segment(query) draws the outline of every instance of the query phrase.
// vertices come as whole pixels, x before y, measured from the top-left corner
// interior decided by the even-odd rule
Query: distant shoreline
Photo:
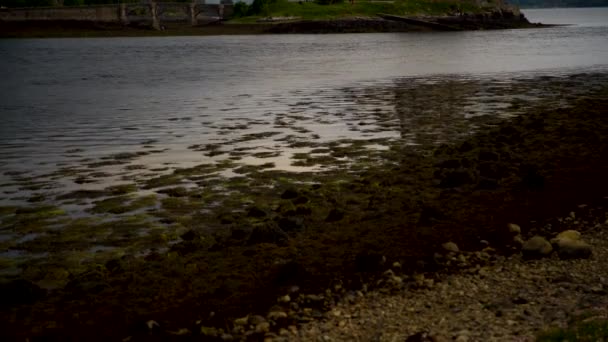
[[[42,38],[117,37],[198,36],[237,35],[252,35],[286,33],[307,34],[330,33],[366,33],[389,32],[422,32],[439,31],[433,28],[414,25],[408,23],[378,18],[350,18],[331,20],[317,20],[293,21],[274,23],[211,23],[204,25],[194,26],[184,23],[167,23],[161,31],[154,30],[147,26],[127,26],[117,23],[101,23],[86,21],[63,21],[59,20],[0,22],[0,38]],[[465,20],[454,19],[449,23],[458,26],[458,30],[478,30],[546,27],[550,25],[533,24],[524,19],[511,20],[502,18],[490,20],[480,20],[472,17]],[[424,19],[447,20],[451,18],[431,18]]]

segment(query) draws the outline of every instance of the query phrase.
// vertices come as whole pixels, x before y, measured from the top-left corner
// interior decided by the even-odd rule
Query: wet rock
[[[255,332],[259,334],[264,333],[266,333],[270,331],[270,323],[266,322],[262,322],[258,324],[257,324],[255,328]]]
[[[300,231],[300,230],[304,229],[304,222],[302,218],[296,217],[282,217],[277,222],[280,229],[286,232]]]
[[[523,176],[522,177],[522,184],[526,187],[532,190],[543,190],[545,183],[545,177],[539,173],[538,169],[532,166],[524,166],[522,172]]]
[[[248,324],[254,326],[256,326],[262,323],[266,322],[266,320],[263,316],[257,315],[253,315],[248,317]]]
[[[499,160],[499,156],[497,152],[486,150],[484,150],[479,152],[479,160],[482,161],[497,161]]]
[[[450,171],[446,173],[442,178],[440,182],[439,187],[444,188],[453,188],[462,186],[468,184],[473,183],[473,179],[469,173],[465,170],[453,170],[455,171]]]
[[[285,243],[288,239],[288,235],[282,230],[273,222],[263,222],[263,223],[256,225],[253,229],[248,239],[248,244],[269,243],[281,244]]]
[[[437,221],[439,221],[445,219],[445,215],[438,209],[430,206],[423,206],[421,210],[418,222],[421,225],[429,225]]]
[[[267,216],[267,213],[263,210],[257,207],[254,207],[250,208],[247,214],[248,217],[257,218],[262,218]]]
[[[513,235],[517,235],[521,234],[521,229],[519,225],[513,223],[509,223],[507,226],[509,230],[509,232]]]
[[[575,230],[567,230],[558,234],[555,239],[559,240],[561,239],[580,240],[581,238],[581,233]]]
[[[498,164],[493,162],[483,162],[479,164],[477,168],[479,172],[480,176],[488,178],[496,179],[497,178],[502,178],[502,171]]]
[[[308,207],[302,206],[298,206],[296,209],[295,214],[297,215],[301,215],[305,216],[313,214],[312,213],[312,209]]]
[[[159,323],[154,320],[149,320],[144,323],[144,327],[147,331],[152,332],[156,332],[160,331],[161,328]]]
[[[190,230],[180,236],[181,239],[185,241],[191,241],[199,237],[199,234],[196,232],[192,230]]]
[[[275,321],[275,322],[287,319],[288,317],[288,316],[285,312],[279,311],[271,311],[267,316],[269,320]]]
[[[245,317],[235,319],[234,321],[234,325],[237,326],[246,326],[248,324],[249,320],[249,316],[245,316]]]
[[[359,253],[355,258],[355,264],[357,272],[372,272],[377,271],[381,268],[385,261],[385,257],[383,255],[376,253]]]
[[[521,235],[517,235],[513,237],[513,242],[515,246],[519,248],[523,247],[523,246],[525,242],[522,237]]]
[[[583,241],[579,240],[564,239],[560,239],[557,243],[557,248],[558,256],[562,259],[585,259],[590,257],[592,253],[592,249],[590,245]]]
[[[7,307],[24,304],[31,304],[45,297],[46,291],[35,284],[26,280],[20,279],[0,284],[0,307]]]
[[[233,341],[234,339],[234,337],[232,335],[225,333],[221,335],[220,338],[223,341]]]
[[[440,337],[432,334],[426,331],[422,331],[409,336],[404,340],[407,342],[441,342],[445,340]]]
[[[67,284],[65,289],[70,292],[74,294],[96,294],[110,287],[106,281],[106,277],[104,273],[99,271],[92,271],[86,272],[77,276]]]
[[[456,159],[449,159],[438,164],[437,166],[440,168],[448,168],[453,169],[460,168],[461,166],[460,160]]]
[[[308,203],[310,201],[308,197],[304,196],[301,196],[292,201],[295,205],[299,205]]]
[[[105,268],[112,273],[117,274],[123,273],[124,272],[128,269],[128,264],[136,262],[135,257],[128,255],[122,256],[124,257],[109,260],[105,265]]]
[[[329,213],[325,220],[327,222],[334,222],[342,220],[344,217],[344,212],[339,209],[332,209]]]
[[[305,278],[310,275],[300,262],[293,261],[286,261],[283,263],[277,263],[276,268],[274,271],[274,280],[276,284],[283,285],[287,284],[291,285],[301,279]]]
[[[238,226],[236,227],[232,227],[231,230],[230,239],[239,241],[244,239],[248,237],[248,233],[249,235],[251,231],[243,227]]]
[[[284,191],[281,196],[282,199],[293,199],[298,197],[299,195],[299,193],[294,189],[288,189]]]
[[[159,193],[164,194],[170,197],[183,197],[188,196],[188,190],[184,187],[176,187],[174,188],[164,189],[156,191]]]
[[[558,255],[561,259],[585,259],[590,257],[592,253],[592,249],[590,245],[581,240],[581,233],[575,230],[567,230],[558,234],[556,238],[552,239],[551,242],[557,251]]]
[[[470,142],[466,141],[460,146],[459,150],[460,152],[465,153],[471,151],[474,147]]]
[[[482,177],[481,178],[480,176],[478,186],[477,184],[478,189],[483,190],[490,190],[497,189],[499,185],[497,179]]]
[[[512,299],[512,303],[515,304],[519,305],[526,304],[529,302],[526,298],[520,295],[518,295]]]
[[[459,249],[456,243],[450,241],[443,244],[442,243],[442,248],[447,251],[449,252],[458,253],[459,251]]]
[[[530,239],[524,242],[522,249],[522,255],[526,258],[530,259],[546,257],[552,253],[553,249],[550,243],[544,238],[540,236],[535,236]]]
[[[178,254],[183,256],[194,253],[201,250],[206,247],[201,243],[202,242],[195,240],[191,240],[193,241],[184,241],[171,246],[170,251],[178,253]]]
[[[200,331],[201,336],[210,337],[218,337],[219,333],[219,332],[216,328],[212,327],[201,326]]]

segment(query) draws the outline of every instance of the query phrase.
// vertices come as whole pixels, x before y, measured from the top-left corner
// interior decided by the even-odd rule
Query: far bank
[[[103,5],[97,6],[33,8],[5,8],[0,10],[0,37],[6,38],[49,37],[101,37],[124,36],[171,36],[285,33],[350,33],[446,31],[523,28],[543,26],[530,23],[518,8],[502,3],[492,4],[488,3],[480,4],[463,1],[439,2],[401,0],[382,2],[364,1],[352,3],[289,2],[285,0],[261,0],[248,5],[242,3],[222,5],[208,5],[164,3]],[[257,2],[265,2],[261,8]]]

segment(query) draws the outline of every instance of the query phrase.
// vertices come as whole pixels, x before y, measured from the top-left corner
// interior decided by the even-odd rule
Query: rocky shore
[[[1,285],[0,331],[11,339],[26,338],[109,340],[193,339],[262,340],[266,338],[314,340],[389,340],[429,334],[439,337],[476,340],[520,335],[528,338],[544,327],[563,326],[579,309],[597,316],[592,305],[605,303],[605,233],[608,162],[608,93],[601,75],[581,75],[548,83],[561,87],[571,81],[591,88],[582,96],[560,97],[560,105],[542,106],[506,121],[490,121],[483,129],[432,149],[411,150],[397,144],[382,153],[382,162],[371,158],[360,169],[315,176],[299,175],[287,182],[285,173],[254,171],[228,185],[229,191],[239,193],[207,217],[201,210],[210,194],[178,187],[163,189],[162,211],[156,212],[164,234],[177,225],[189,228],[166,250],[153,250],[141,257],[127,255],[70,269],[55,258],[44,264],[26,263],[20,276]],[[51,251],[73,246],[103,228],[103,237],[119,242],[140,223],[133,219],[123,223],[115,221],[111,227],[69,222],[59,231],[50,231],[45,238],[19,244],[20,248]],[[3,228],[30,231],[57,215],[56,211],[19,208],[2,208]],[[406,136],[408,127],[416,127],[421,141],[438,130],[421,131],[436,124],[452,131],[459,130],[458,121],[424,123],[420,110],[396,101],[397,114]],[[147,190],[182,177],[195,177],[203,190],[218,185],[203,172],[212,166],[203,165],[146,181]],[[316,158],[368,156],[371,152],[346,147],[341,143],[330,143],[324,147],[330,155],[305,155],[298,161],[309,164]],[[124,202],[97,203],[96,209],[120,212],[127,209]],[[40,285],[52,281],[62,286],[48,291]],[[166,239],[164,235],[153,235],[154,241]]]
[[[446,250],[436,256],[460,264],[471,265],[456,274],[417,274],[411,277],[395,275],[399,265],[385,272],[386,285],[378,290],[352,293],[335,305],[320,319],[300,327],[296,335],[290,335],[283,331],[284,336],[295,336],[304,341],[501,341],[509,340],[535,341],[541,331],[547,333],[589,322],[602,322],[605,327],[608,319],[608,269],[604,261],[608,254],[608,224],[593,224],[598,218],[574,218],[567,216],[563,220],[578,221],[585,231],[584,237],[593,251],[593,257],[565,258],[557,253],[547,254],[546,258],[526,260],[524,254],[517,253],[510,256],[495,255],[489,246],[484,251],[468,252]],[[606,335],[579,335],[577,340],[599,340]],[[600,220],[605,217],[607,207],[597,208]]]
[[[498,10],[485,13],[455,15],[451,16],[428,16],[402,18],[394,16],[388,16],[384,18],[348,18],[336,20],[302,21],[295,21],[283,23],[278,23],[268,28],[265,32],[272,33],[348,33],[371,32],[403,32],[436,31],[481,30],[543,27],[544,25],[530,23],[523,14],[505,10]]]

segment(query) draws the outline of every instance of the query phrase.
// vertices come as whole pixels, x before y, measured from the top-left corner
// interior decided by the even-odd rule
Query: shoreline
[[[603,114],[608,107],[606,86],[602,90],[571,102],[569,107],[536,110],[499,124],[495,128],[437,148],[432,155],[424,156],[395,148],[388,156],[390,163],[353,175],[338,174],[308,184],[305,177],[301,182],[287,183],[265,194],[244,212],[218,215],[224,229],[213,236],[202,235],[196,230],[187,231],[168,253],[154,252],[143,258],[125,257],[113,259],[84,273],[71,275],[66,287],[47,293],[26,281],[27,294],[4,286],[2,294],[8,298],[29,300],[33,302],[16,304],[1,311],[6,333],[15,336],[87,336],[105,326],[115,327],[115,331],[104,332],[114,339],[132,336],[134,340],[144,340],[150,336],[169,336],[184,329],[188,335],[199,336],[208,325],[231,333],[234,319],[250,313],[264,313],[277,304],[276,297],[321,293],[338,285],[344,290],[356,290],[373,283],[394,261],[399,263],[404,274],[436,272],[442,268],[433,259],[443,243],[453,240],[462,250],[477,251],[485,240],[503,255],[512,255],[511,237],[503,228],[510,222],[536,222],[534,227],[524,226],[526,235],[536,230],[549,234],[561,227],[556,225],[548,231],[544,224],[576,205],[606,196],[605,174],[608,170],[608,123]],[[282,175],[257,174],[257,181],[267,181]],[[299,322],[299,317],[286,312],[288,322]],[[342,295],[339,291],[328,296],[333,301]],[[326,304],[323,300],[315,310],[321,312]],[[24,314],[29,321],[13,321]],[[350,151],[340,150],[342,157]],[[177,199],[185,197],[176,191]]]
[[[165,23],[165,30],[157,31],[145,25],[138,25],[126,26],[116,23],[99,23],[87,21],[61,21],[57,20],[0,22],[0,38],[57,38],[64,37],[68,38],[85,37],[136,37],[191,36],[247,35],[268,34],[292,34],[369,33],[405,32],[431,32],[444,30],[424,25],[416,25],[411,23],[379,18],[359,17],[330,20],[309,20],[267,23],[227,23],[217,22],[194,26],[184,23]],[[530,23],[523,17],[492,18],[487,16],[476,16],[472,15],[454,18],[448,17],[423,17],[422,20],[436,22],[442,25],[452,25],[455,30],[474,30],[531,28],[550,27],[556,25],[549,25]]]

